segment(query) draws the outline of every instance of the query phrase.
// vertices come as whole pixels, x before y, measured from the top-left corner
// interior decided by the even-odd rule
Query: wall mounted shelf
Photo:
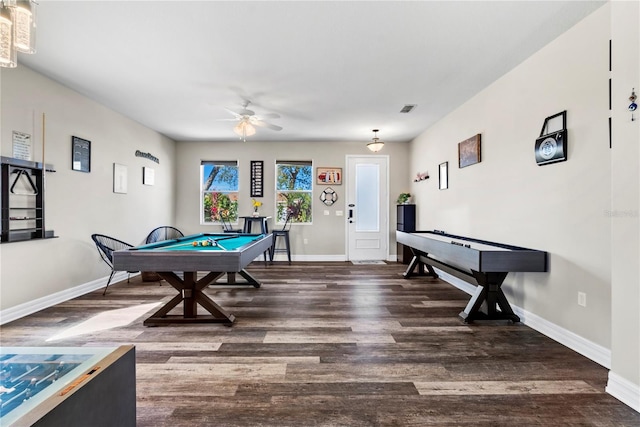
[[[44,204],[45,176],[46,172],[55,172],[53,165],[46,164],[44,169],[42,163],[35,162],[1,156],[0,161],[0,187],[1,191],[0,204],[0,243],[4,243],[56,237],[53,230],[45,230],[45,208]]]

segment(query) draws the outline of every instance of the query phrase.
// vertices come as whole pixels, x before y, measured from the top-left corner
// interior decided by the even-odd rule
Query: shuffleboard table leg
[[[404,279],[409,279],[413,274],[413,272],[416,267],[419,263],[419,256],[415,254],[406,270],[403,274]]]

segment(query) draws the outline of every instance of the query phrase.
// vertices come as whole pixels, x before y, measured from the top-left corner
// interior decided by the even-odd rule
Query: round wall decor
[[[325,205],[330,206],[334,204],[337,201],[338,197],[334,190],[332,188],[328,187],[324,189],[320,196],[320,199]]]

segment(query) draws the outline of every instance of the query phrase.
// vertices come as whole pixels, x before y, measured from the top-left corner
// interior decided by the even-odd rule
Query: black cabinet
[[[52,230],[45,230],[44,188],[45,172],[55,172],[50,165],[46,165],[46,171],[43,171],[43,164],[24,160],[5,157],[0,157],[0,185],[1,189],[0,210],[0,243],[11,242],[54,237]]]
[[[416,204],[404,204],[402,205],[397,205],[397,230],[407,232],[415,232],[416,214]]]
[[[416,229],[416,204],[403,204],[401,205],[397,205],[397,230],[408,232],[414,232]],[[411,249],[407,246],[397,243],[397,261],[404,264],[409,264],[413,256]]]

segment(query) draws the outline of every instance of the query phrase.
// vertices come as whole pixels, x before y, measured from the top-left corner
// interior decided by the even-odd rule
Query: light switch
[[[336,216],[343,216],[343,211],[339,210],[336,211]]]
[[[330,214],[329,210],[324,210],[324,215],[326,216],[330,215]]]

